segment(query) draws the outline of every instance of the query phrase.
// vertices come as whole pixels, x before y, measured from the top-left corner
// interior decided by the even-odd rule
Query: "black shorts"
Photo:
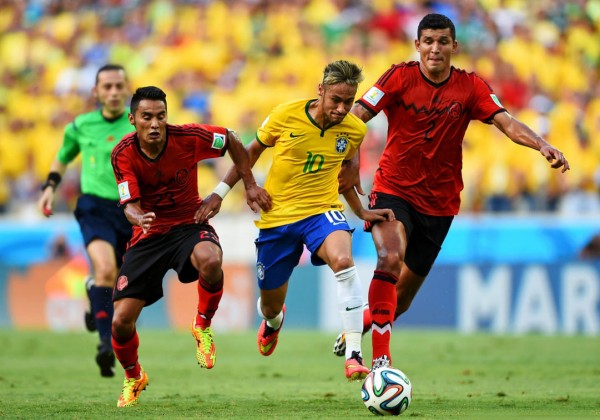
[[[119,207],[118,202],[87,194],[83,194],[78,199],[76,208],[74,214],[80,226],[85,246],[87,247],[94,239],[101,239],[110,243],[115,251],[115,255],[117,263],[117,268],[121,266],[128,242],[131,238],[132,234],[132,225],[127,219],[122,208]]]
[[[163,296],[162,280],[169,269],[176,270],[180,282],[189,283],[198,279],[198,272],[191,263],[190,256],[196,244],[203,241],[211,241],[220,247],[219,239],[213,227],[207,224],[188,224],[174,227],[165,234],[141,240],[132,247],[127,250],[115,287],[113,295],[113,301],[128,297],[140,299],[145,301],[145,306],[151,305]]]
[[[388,208],[393,211],[396,219],[404,224],[407,240],[407,245],[404,263],[417,275],[426,277],[434,263],[451,226],[454,216],[436,216],[426,215],[417,211],[405,200],[397,196],[374,191],[370,194],[369,209],[383,209]],[[364,231],[370,232],[372,227],[371,223],[365,222]]]

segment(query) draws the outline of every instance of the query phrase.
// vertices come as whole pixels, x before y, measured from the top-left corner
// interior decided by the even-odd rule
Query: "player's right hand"
[[[53,205],[54,191],[50,186],[44,189],[40,198],[38,201],[37,205],[40,211],[45,217],[49,217],[53,214],[52,209]]]
[[[205,223],[209,219],[215,216],[219,213],[223,199],[217,194],[213,193],[204,198],[199,208],[195,213],[194,218],[195,223]]]

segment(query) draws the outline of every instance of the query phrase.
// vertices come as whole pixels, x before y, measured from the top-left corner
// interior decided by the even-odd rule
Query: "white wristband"
[[[222,199],[224,199],[231,189],[231,188],[228,184],[224,182],[220,182],[215,188],[212,193],[219,195]]]

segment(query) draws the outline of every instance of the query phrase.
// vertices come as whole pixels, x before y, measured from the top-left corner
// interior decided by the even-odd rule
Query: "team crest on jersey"
[[[260,282],[264,280],[265,271],[264,273],[264,267],[262,263],[258,261],[257,266],[257,276]]]
[[[224,147],[225,143],[225,135],[217,133],[213,133],[213,139],[212,148],[218,149],[222,149]]]
[[[121,201],[122,200],[126,200],[131,198],[130,192],[128,188],[128,180],[124,182],[118,184],[118,189]]]
[[[119,277],[117,281],[117,289],[120,291],[122,291],[127,287],[128,283],[128,277],[123,275]]]
[[[337,153],[342,154],[346,153],[348,144],[349,142],[347,135],[348,134],[342,133],[337,136],[336,140],[335,149]]]
[[[455,118],[455,119],[460,117],[462,113],[462,105],[458,102],[454,102],[450,107],[448,110],[448,114],[451,118]]]

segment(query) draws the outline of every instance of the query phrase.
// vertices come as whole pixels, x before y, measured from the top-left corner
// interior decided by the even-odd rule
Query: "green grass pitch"
[[[196,365],[194,340],[187,331],[140,330],[140,362],[148,372],[150,384],[140,397],[138,406],[117,410],[116,403],[124,376],[119,366],[115,378],[101,378],[94,362],[96,335],[82,332],[70,333],[0,331],[0,418],[35,418],[102,419],[118,417],[131,418],[227,418],[231,419],[332,418],[375,418],[363,405],[360,395],[360,383],[346,383],[342,358],[335,357],[331,351],[335,334],[306,331],[282,330],[278,347],[271,357],[261,357],[256,349],[255,332],[233,333],[216,333],[217,363],[214,369],[207,371]],[[600,418],[600,337],[572,337],[467,335],[434,331],[410,331],[395,329],[392,343],[394,364],[408,375],[413,384],[413,402],[402,416],[429,419],[465,418],[482,419],[556,418],[573,419]],[[370,357],[370,337],[366,336],[364,342],[365,356]]]

